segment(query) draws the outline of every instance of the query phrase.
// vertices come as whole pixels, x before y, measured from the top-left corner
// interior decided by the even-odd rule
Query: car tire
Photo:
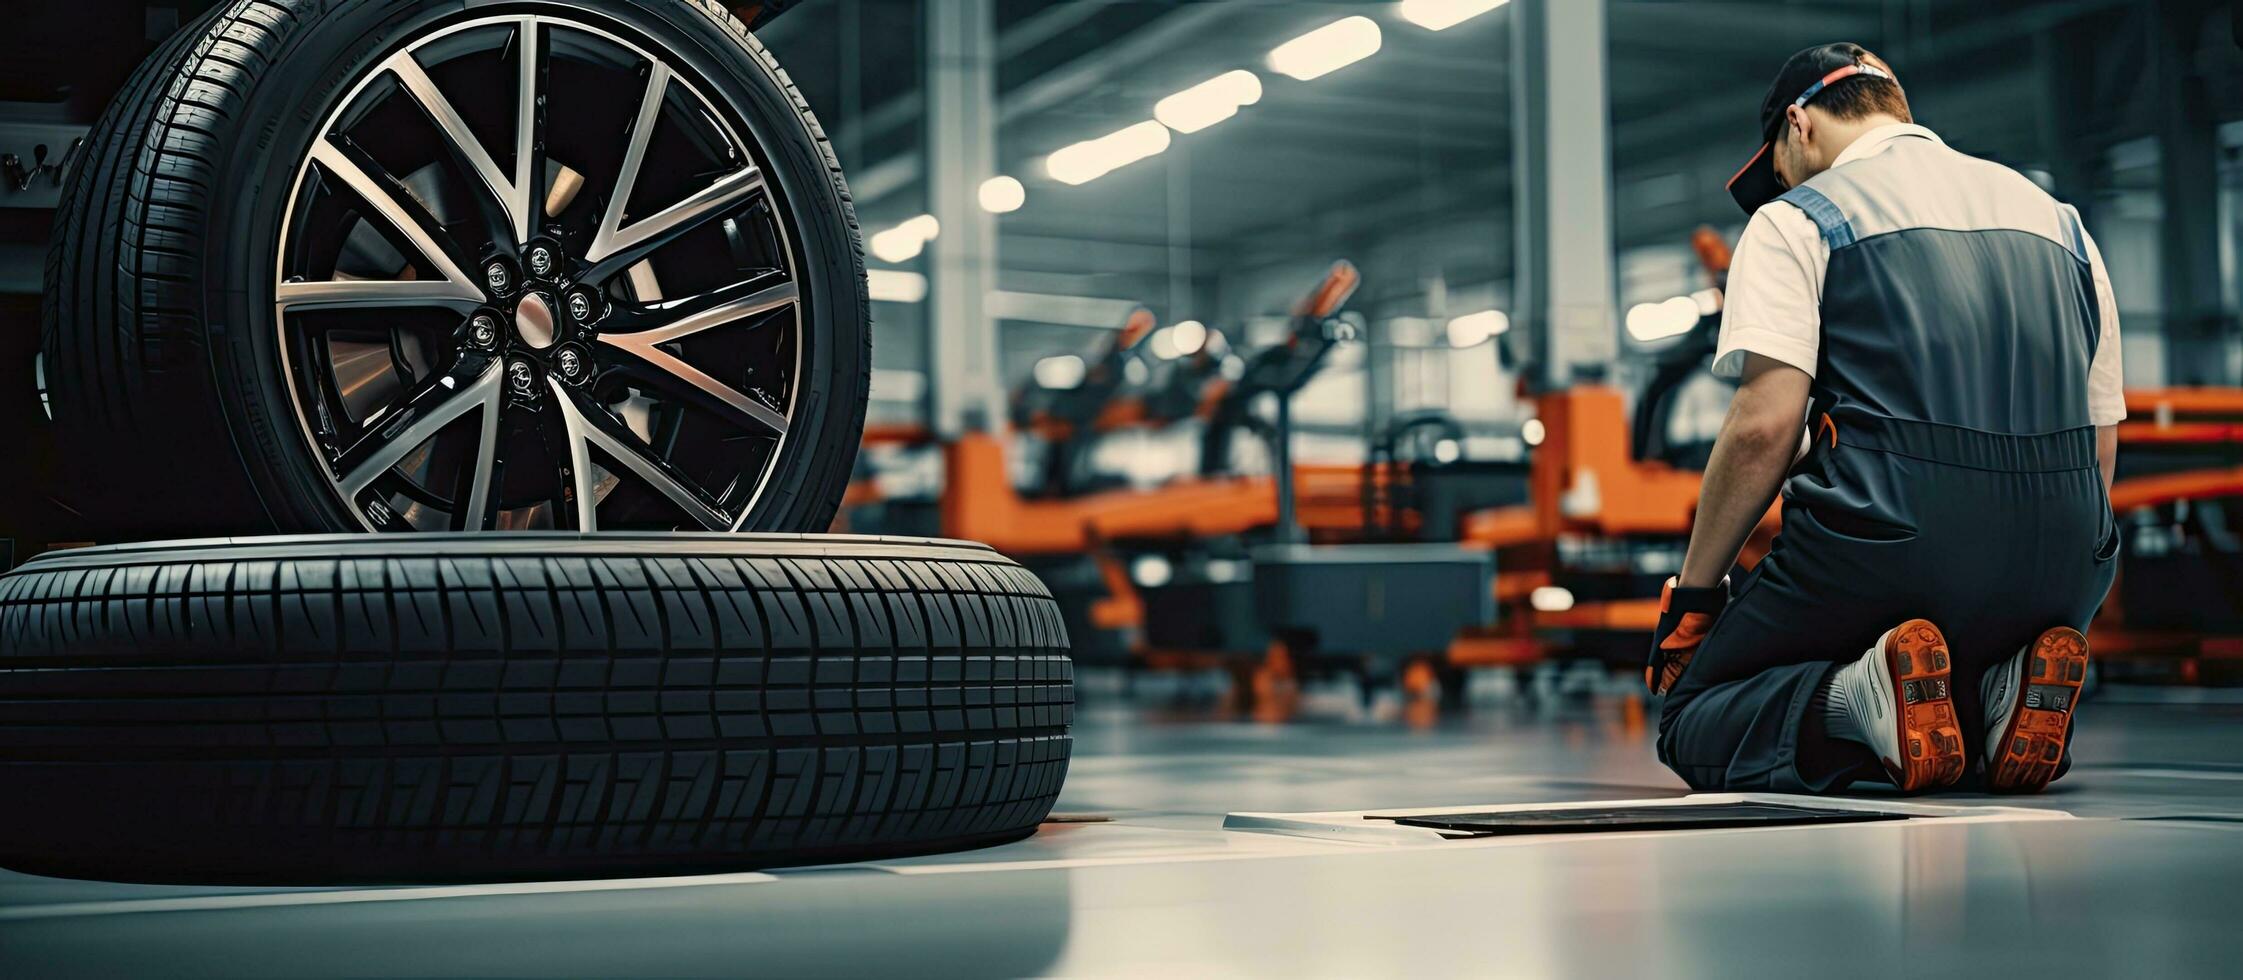
[[[558,358],[569,337],[514,338],[532,291],[557,304],[575,287],[643,312],[722,292],[723,277],[692,297],[668,296],[590,257],[565,267],[594,278],[532,282],[525,268],[531,242],[508,233],[470,245],[473,220],[434,218],[437,194],[372,164],[384,144],[344,125],[403,127],[394,142],[417,147],[440,114],[401,117],[370,101],[417,96],[383,74],[390,63],[493,9],[451,0],[339,3],[316,0],[228,0],[180,31],[139,69],[92,130],[62,194],[48,261],[42,347],[70,500],[108,540],[207,534],[476,529],[824,531],[850,476],[869,389],[869,317],[861,243],[851,200],[825,135],[790,81],[738,19],[713,0],[591,0],[571,4],[527,2],[502,8],[550,38],[606,37],[686,84],[654,90],[645,165],[617,162],[615,180],[580,159],[575,196],[557,206],[560,137],[585,130],[628,142],[632,126],[604,126],[593,109],[536,89],[535,134],[519,138],[544,166],[522,166],[522,234],[555,236],[570,249],[602,249],[600,216],[653,225],[632,194],[652,179],[675,113],[663,98],[684,91],[735,145],[700,151],[744,156],[758,176],[774,235],[768,243],[722,218],[744,268],[769,268],[795,292],[786,351],[755,353],[723,338],[722,363],[694,363],[690,382],[652,370],[681,394],[676,410],[630,447],[703,482],[668,498],[627,489],[620,504],[600,476],[651,472],[554,449],[555,513],[518,519],[500,511],[525,490],[498,486],[481,514],[456,495],[444,516],[415,519],[388,489],[405,469],[379,470],[381,487],[352,489],[341,444],[411,416],[410,399],[335,414],[295,336],[333,324],[307,325],[281,289],[365,278],[363,272],[296,268],[364,245],[307,244],[318,197],[350,183],[317,166],[348,140],[374,185],[428,222],[430,249],[397,246],[412,267],[379,278],[432,281],[438,253],[473,280],[491,259],[516,263],[516,280],[483,301],[505,323],[501,350],[468,351],[485,361],[457,361],[447,332],[468,330],[465,309],[413,310],[411,344],[392,338],[395,386],[432,391],[451,365],[488,363],[494,378],[526,363],[560,392]],[[488,453],[506,481],[547,468],[524,455],[511,420],[521,405],[494,397],[482,415],[511,419]],[[513,151],[502,135],[428,151],[430,181],[476,172],[457,149],[471,142],[495,161]],[[582,386],[585,405],[644,395],[638,378],[596,367]],[[338,205],[349,232],[402,241],[411,234],[367,215],[381,207]],[[725,435],[726,412],[785,422],[759,441]],[[581,364],[623,350],[585,329]],[[479,118],[461,82],[443,81],[460,119]],[[598,524],[565,511],[599,485]],[[540,69],[561,79],[558,40]],[[714,506],[663,509],[698,492]],[[425,80],[449,67],[423,56]],[[630,363],[675,363],[651,352]]]
[[[0,799],[0,864],[37,873],[143,880],[302,882],[477,879],[699,872],[903,855],[993,844],[1029,835],[1050,811],[1068,766],[1074,688],[1066,634],[1048,590],[1021,567],[980,545],[935,540],[836,536],[528,534],[332,535],[166,542],[51,552],[0,578]]]

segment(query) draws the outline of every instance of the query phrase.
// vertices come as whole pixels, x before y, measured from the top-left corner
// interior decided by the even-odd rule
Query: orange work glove
[[[1681,588],[1671,576],[1663,586],[1659,618],[1645,672],[1646,686],[1653,695],[1665,695],[1680,678],[1729,600],[1729,585],[1726,577],[1717,586],[1700,588]]]

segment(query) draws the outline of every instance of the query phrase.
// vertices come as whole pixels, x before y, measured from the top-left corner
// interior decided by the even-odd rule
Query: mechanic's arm
[[[1716,586],[1732,568],[1745,541],[1769,507],[1799,449],[1812,379],[1806,372],[1771,358],[1748,352],[1741,381],[1706,468],[1693,529],[1677,585],[1686,589]]]
[[[2117,425],[2097,426],[2096,439],[2096,453],[2102,481],[2107,495],[2114,482],[2118,448]]]

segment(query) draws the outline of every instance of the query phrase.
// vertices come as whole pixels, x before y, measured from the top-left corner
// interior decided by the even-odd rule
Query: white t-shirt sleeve
[[[2123,389],[2123,372],[2118,309],[2107,268],[2093,239],[2082,229],[2081,233],[2090,263],[2099,311],[2099,340],[2088,372],[2090,422],[2097,426],[2115,425],[2127,417]]]
[[[1750,220],[1734,251],[1724,301],[1723,318],[1713,370],[1718,377],[1741,377],[1746,353],[1760,354],[1814,375],[1818,359],[1820,334],[1819,306],[1830,252],[1814,222],[1792,204],[1777,202],[1760,208]]]

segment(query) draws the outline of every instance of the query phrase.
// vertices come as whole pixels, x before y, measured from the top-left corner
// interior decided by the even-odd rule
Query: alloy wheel
[[[542,13],[480,18],[439,27],[407,43],[350,88],[306,152],[283,224],[274,297],[281,364],[303,433],[339,498],[369,530],[739,528],[763,493],[790,428],[808,336],[787,211],[742,120],[682,64],[615,26]]]

